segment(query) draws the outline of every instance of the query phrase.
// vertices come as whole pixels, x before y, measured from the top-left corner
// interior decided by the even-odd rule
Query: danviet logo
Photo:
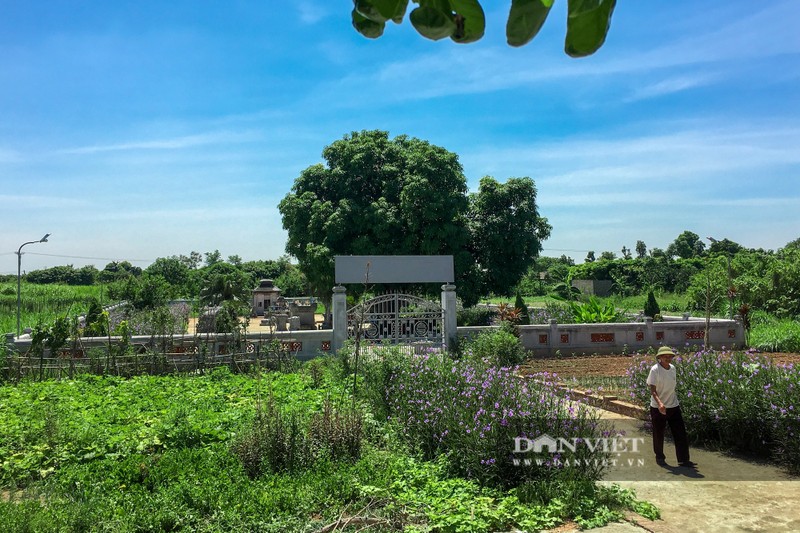
[[[639,447],[645,440],[640,437],[633,438],[627,437],[581,438],[554,438],[546,433],[534,439],[523,437],[515,437],[514,442],[514,454],[518,454],[512,460],[514,466],[577,467],[589,467],[644,466],[644,459],[630,456],[624,462],[620,459],[624,453],[633,454],[639,453]],[[532,453],[533,457],[522,455]],[[586,456],[585,452],[589,450],[590,454]]]
[[[598,451],[614,453],[639,453],[639,447],[644,441],[642,437],[630,438],[620,437],[586,438],[574,437],[569,439],[552,437],[546,433],[534,439],[519,437],[514,438],[514,453],[543,453],[545,449],[551,454],[568,452],[576,452],[580,446],[584,446],[591,452]]]

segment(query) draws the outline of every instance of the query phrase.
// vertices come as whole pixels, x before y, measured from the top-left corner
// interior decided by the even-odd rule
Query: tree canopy
[[[684,259],[688,259],[703,256],[705,251],[705,244],[696,233],[686,230],[679,235],[667,248],[666,253],[669,257],[677,256]]]
[[[240,302],[248,301],[253,281],[246,272],[234,265],[222,262],[217,262],[212,265],[204,272],[202,286],[200,293],[200,301],[206,306],[217,306],[226,301],[236,300]]]
[[[458,43],[472,43],[482,38],[485,30],[485,18],[483,9],[479,0],[413,0],[418,6],[411,11],[409,19],[413,27],[423,36],[432,40],[449,38]],[[567,0],[568,15],[564,50],[570,57],[583,57],[593,54],[603,45],[608,31],[616,0]],[[509,46],[521,46],[527,44],[535,37],[543,25],[555,0],[512,0],[506,27],[506,36]],[[383,34],[386,23],[390,20],[398,24],[402,22],[408,6],[409,0],[354,0],[354,8],[351,15],[353,25],[358,32],[369,38],[378,38]]]
[[[490,177],[485,177],[480,181],[478,193],[470,195],[469,216],[474,255],[483,272],[484,291],[499,294],[506,294],[520,281],[541,251],[541,242],[550,236],[551,227],[545,218],[539,216],[536,204],[536,190],[534,182],[529,178],[510,178],[503,184]]]
[[[453,255],[459,294],[467,303],[475,303],[480,296],[503,287],[508,290],[519,281],[541,249],[541,241],[549,236],[550,227],[536,209],[534,184],[530,178],[516,178],[502,185],[490,177],[482,178],[478,192],[468,197],[466,179],[456,154],[422,140],[401,135],[391,139],[385,131],[352,132],[323,149],[325,165],[317,164],[304,169],[279,207],[288,237],[286,251],[297,259],[314,293],[327,302],[334,284],[334,255]]]

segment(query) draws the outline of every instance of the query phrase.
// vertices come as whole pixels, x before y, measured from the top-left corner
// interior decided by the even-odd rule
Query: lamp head
[[[719,241],[713,237],[709,237],[711,236],[707,237],[708,240],[713,243],[717,243]]]
[[[39,242],[41,243],[46,242],[47,242],[48,238],[51,234],[50,233],[46,233]]]

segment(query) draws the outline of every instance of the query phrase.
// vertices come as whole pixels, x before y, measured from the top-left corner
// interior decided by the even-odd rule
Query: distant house
[[[281,296],[281,289],[275,286],[273,280],[269,279],[261,279],[259,286],[252,291],[252,316],[263,316],[273,307],[278,306],[278,300]]]

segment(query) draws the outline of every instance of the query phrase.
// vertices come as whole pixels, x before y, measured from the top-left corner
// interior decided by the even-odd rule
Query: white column
[[[558,323],[556,319],[550,319],[549,323],[548,344],[548,355],[553,356],[558,348],[559,344],[557,344],[557,336],[559,336]],[[537,344],[539,339],[536,339]],[[560,336],[559,338],[558,342],[560,342]]]
[[[658,348],[658,344],[656,340],[656,336],[652,317],[645,316],[645,341],[647,345],[651,347]]]
[[[344,286],[338,285],[333,288],[332,304],[333,310],[332,314],[333,328],[333,336],[331,349],[334,353],[340,349],[344,344],[347,338],[347,312],[346,289]]]
[[[450,349],[454,347],[457,341],[457,310],[456,289],[455,285],[446,284],[441,286],[442,291],[441,296],[441,303],[443,315],[443,338],[446,349]]]

